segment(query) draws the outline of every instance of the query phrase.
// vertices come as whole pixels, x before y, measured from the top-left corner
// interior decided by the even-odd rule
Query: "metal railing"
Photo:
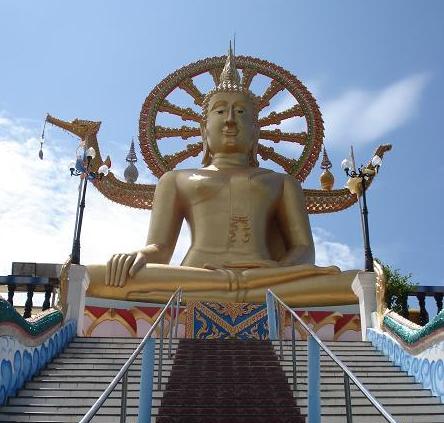
[[[293,390],[296,391],[296,361],[295,322],[297,321],[307,334],[308,364],[308,389],[307,393],[308,401],[308,417],[309,423],[315,423],[320,422],[321,409],[320,400],[320,348],[342,369],[344,377],[344,383],[345,403],[347,423],[352,423],[353,419],[352,412],[352,404],[350,390],[350,379],[370,402],[389,423],[397,423],[380,402],[378,402],[359,380],[341,360],[324,344],[307,324],[286,304],[275,294],[271,290],[267,290],[267,305],[270,339],[279,340],[280,359],[283,359],[283,344],[282,340],[283,324],[278,307],[280,307],[289,312],[291,317],[291,334],[293,377]]]
[[[179,319],[179,309],[182,298],[182,291],[179,287],[171,297],[141,342],[105,390],[81,420],[79,423],[86,423],[90,422],[100,409],[121,380],[121,404],[120,423],[126,423],[127,398],[128,386],[128,372],[130,367],[134,362],[140,353],[143,351],[141,380],[140,385],[139,412],[138,421],[149,421],[152,399],[152,391],[154,360],[154,340],[150,337],[160,324],[159,343],[158,378],[157,383],[158,389],[161,389],[164,342],[164,321],[169,307],[170,309],[170,324],[168,340],[168,357],[172,357],[172,345],[173,331],[176,338]]]

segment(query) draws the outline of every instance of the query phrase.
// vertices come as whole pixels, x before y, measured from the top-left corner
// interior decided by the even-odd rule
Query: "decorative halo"
[[[295,105],[283,111],[272,111],[267,115],[259,118],[260,133],[259,137],[258,154],[265,160],[271,160],[282,167],[286,172],[301,181],[305,180],[318,159],[323,141],[323,120],[315,99],[303,84],[293,75],[281,67],[261,59],[245,56],[236,56],[236,67],[242,71],[242,85],[248,89],[252,81],[259,74],[272,80],[259,99],[259,110],[263,110],[270,104],[270,100],[280,92],[285,91],[295,99]],[[139,141],[144,160],[154,175],[160,177],[166,172],[173,169],[181,162],[190,157],[197,156],[202,150],[202,142],[197,142],[171,155],[162,155],[157,144],[167,138],[179,137],[185,140],[191,137],[200,136],[200,128],[187,126],[172,128],[156,125],[156,119],[159,112],[165,112],[178,116],[183,120],[193,121],[200,124],[203,116],[190,108],[185,108],[172,103],[166,99],[176,89],[182,90],[192,97],[195,104],[201,106],[205,96],[194,83],[193,78],[205,74],[210,74],[216,86],[227,56],[221,56],[204,59],[187,65],[164,78],[149,94],[142,107],[139,124]],[[297,143],[303,147],[300,157],[287,157],[275,151],[273,147],[264,145],[264,141]],[[280,126],[283,121],[295,117],[305,119],[306,131],[297,133],[281,131]],[[263,129],[275,124],[273,129]]]

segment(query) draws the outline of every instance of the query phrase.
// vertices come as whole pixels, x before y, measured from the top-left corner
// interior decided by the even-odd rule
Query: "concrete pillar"
[[[84,315],[85,301],[86,291],[90,282],[87,270],[85,266],[81,265],[72,264],[70,268],[68,285],[67,302],[67,311],[66,320],[77,320],[77,336],[82,336]],[[62,265],[56,265],[61,267],[57,270],[59,275]]]
[[[351,287],[353,291],[359,300],[361,327],[362,341],[367,340],[367,328],[372,328],[372,313],[376,312],[377,308],[376,295],[376,276],[374,272],[361,272],[356,275]]]

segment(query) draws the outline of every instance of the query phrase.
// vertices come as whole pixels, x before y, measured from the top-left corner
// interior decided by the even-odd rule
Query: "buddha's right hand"
[[[114,254],[107,263],[105,279],[105,286],[121,287],[125,286],[129,278],[134,276],[147,262],[146,256],[140,252],[133,252],[135,253],[123,254]]]

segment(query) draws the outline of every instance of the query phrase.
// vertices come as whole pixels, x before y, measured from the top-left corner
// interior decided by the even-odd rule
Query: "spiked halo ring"
[[[236,56],[236,68],[242,72],[242,86],[248,90],[254,78],[261,75],[266,77],[269,83],[265,90],[259,97],[259,110],[265,110],[277,93],[284,92],[296,102],[291,107],[281,111],[272,111],[259,117],[260,132],[259,136],[258,155],[264,160],[271,160],[280,166],[286,172],[302,182],[307,177],[317,160],[323,143],[323,120],[315,99],[305,86],[293,75],[284,69],[267,61],[247,56]],[[196,142],[171,155],[162,154],[159,148],[159,143],[164,143],[166,139],[179,138],[184,139],[200,136],[200,127],[195,125],[202,123],[202,115],[191,108],[184,108],[169,101],[167,97],[177,89],[187,93],[197,106],[202,106],[205,95],[196,85],[192,79],[208,73],[217,87],[227,56],[221,56],[203,59],[185,66],[167,76],[150,92],[142,107],[139,123],[139,141],[144,160],[154,175],[160,177],[164,173],[175,168],[178,164],[190,157],[197,156],[202,152],[202,142]],[[194,122],[194,126],[183,126],[175,128],[168,128],[155,123],[159,113],[167,113],[178,116],[183,120]],[[305,131],[295,133],[281,131],[281,122],[291,118],[302,118],[305,122]],[[276,151],[272,146],[266,146],[270,141],[276,143],[297,143],[303,150],[294,148],[294,157],[289,157]],[[290,145],[286,152],[293,150]]]

